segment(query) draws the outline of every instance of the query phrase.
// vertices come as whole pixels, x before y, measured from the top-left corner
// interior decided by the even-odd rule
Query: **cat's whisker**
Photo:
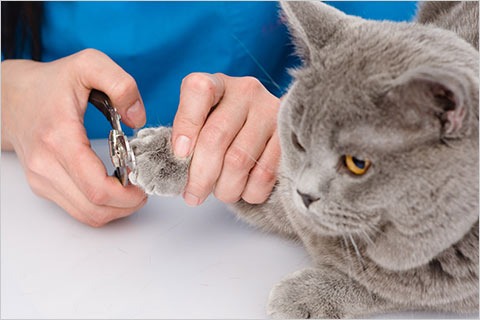
[[[351,234],[352,233],[348,233],[349,237],[354,248],[358,259],[360,263],[361,264],[363,269],[365,270],[365,267],[364,262],[361,256],[356,243],[355,242]]]
[[[352,274],[352,269],[353,263],[351,259],[351,256],[347,239],[346,238],[345,234],[342,234],[346,250],[347,255],[347,259],[349,263],[349,276],[353,275]]]
[[[371,238],[379,236],[377,235],[379,234],[386,234],[381,230],[378,231],[378,232],[370,228],[367,228],[365,231]]]
[[[343,237],[343,242],[339,237],[339,242],[342,248],[343,256],[344,259],[350,261],[347,250],[346,241],[346,239],[344,235]],[[349,275],[351,270],[349,265]]]
[[[365,265],[364,261],[361,257],[360,253],[352,236],[349,234],[351,240],[357,254],[357,256],[362,267],[362,273],[358,274],[359,280],[362,281],[369,281],[368,277],[369,278],[366,266]],[[362,229],[362,233],[366,236],[367,242],[370,242],[374,247],[375,245],[370,237],[366,231]],[[368,293],[373,301],[375,299],[372,291],[368,291]]]
[[[367,242],[373,246],[375,246],[375,244],[371,238],[365,230],[361,229],[361,232],[365,235]]]
[[[349,251],[350,246],[347,239],[345,234],[343,234],[344,243],[347,251],[349,268],[348,267],[349,272],[349,276],[352,277],[355,272],[353,271],[355,268],[352,258],[352,256],[350,253],[350,249]],[[366,279],[367,275],[365,272],[366,269],[355,242],[354,242],[352,237],[351,234],[348,234],[352,242],[351,242],[354,247],[355,250],[360,263],[364,272],[364,273],[359,274],[355,274],[361,279]]]
[[[372,224],[367,224],[368,227],[373,231],[378,233],[385,234],[385,232],[376,226]]]

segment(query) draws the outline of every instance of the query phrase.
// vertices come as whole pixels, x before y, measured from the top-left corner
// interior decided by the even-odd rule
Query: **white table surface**
[[[271,287],[284,276],[310,264],[310,259],[301,245],[270,234],[263,233],[237,220],[224,204],[211,197],[200,207],[190,209],[181,198],[151,197],[146,205],[135,214],[97,229],[79,223],[53,203],[36,197],[28,186],[20,164],[14,152],[2,152],[1,167],[1,318],[10,318],[200,318],[266,318],[265,305]],[[421,313],[400,313],[380,316],[380,318],[440,318],[465,316]],[[92,145],[101,158],[108,163],[106,140],[94,140]]]

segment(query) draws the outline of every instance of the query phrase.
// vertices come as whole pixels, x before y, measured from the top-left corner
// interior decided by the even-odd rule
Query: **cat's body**
[[[279,114],[279,131],[282,154],[278,182],[269,199],[262,205],[252,205],[241,201],[233,206],[237,214],[254,225],[302,241],[313,259],[314,266],[286,277],[271,291],[267,313],[280,318],[357,317],[389,311],[420,310],[478,313],[478,3],[428,3],[419,8],[418,23],[371,22],[345,15],[323,4],[283,3],[283,9],[304,61],[303,67],[293,72],[296,79],[283,102]],[[131,142],[141,161],[159,161],[156,152],[170,153],[170,130],[156,129]],[[172,193],[171,183],[162,187],[162,177],[171,172],[177,184],[174,189],[179,190],[185,185],[185,162],[181,162],[182,170],[163,168],[159,178],[151,177],[152,171],[136,173],[135,181],[148,181],[146,189],[159,194]],[[348,155],[371,161],[371,167],[362,175],[352,174],[344,163]]]

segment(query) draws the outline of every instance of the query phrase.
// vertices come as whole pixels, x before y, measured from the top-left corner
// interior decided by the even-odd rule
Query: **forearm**
[[[13,146],[11,142],[11,138],[9,132],[9,110],[11,94],[10,83],[11,79],[10,75],[12,67],[14,67],[11,60],[6,60],[2,62],[1,69],[1,127],[1,147],[2,151],[9,151],[13,150]]]
[[[8,137],[7,126],[6,121],[7,123],[7,118],[5,114],[5,105],[3,95],[4,95],[3,86],[2,87],[2,95],[1,122],[1,150],[4,151],[12,151],[14,146],[10,143],[10,139]]]

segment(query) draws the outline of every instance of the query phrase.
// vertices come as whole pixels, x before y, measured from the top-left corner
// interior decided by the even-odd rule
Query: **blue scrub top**
[[[297,66],[300,62],[293,54],[293,50],[287,30],[278,15],[278,4],[274,2],[46,2],[42,29],[43,61],[52,61],[87,48],[94,48],[107,54],[127,72],[135,78],[144,102],[147,116],[147,126],[171,125],[178,106],[181,80],[191,72],[224,73],[231,76],[253,76],[259,79],[269,91],[278,96],[283,95],[291,80],[286,68]],[[327,2],[349,14],[376,19],[408,20],[415,14],[416,2],[348,2]],[[85,114],[85,125],[89,138],[107,138],[110,127],[103,115],[90,105]],[[131,130],[124,126],[126,134],[132,134]]]

